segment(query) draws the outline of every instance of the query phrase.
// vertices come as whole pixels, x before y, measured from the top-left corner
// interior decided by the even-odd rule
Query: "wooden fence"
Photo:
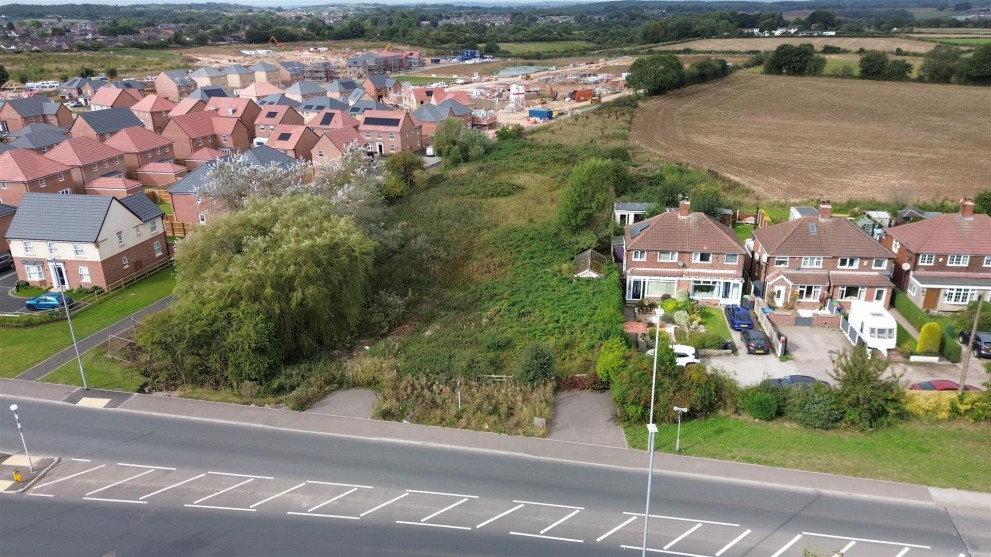
[[[172,216],[166,215],[163,220],[165,235],[180,238],[185,237],[196,225],[190,223],[186,223],[173,220]]]

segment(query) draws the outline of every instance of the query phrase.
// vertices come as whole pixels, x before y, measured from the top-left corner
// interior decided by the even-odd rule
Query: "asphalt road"
[[[315,434],[18,400],[26,440],[32,453],[62,456],[63,461],[25,494],[0,496],[0,554],[11,555],[632,555],[642,546],[645,472],[538,459],[524,456]],[[945,510],[929,505],[820,494],[814,491],[668,475],[655,473],[648,548],[661,554],[716,557],[800,557],[808,547],[828,556],[843,549],[845,557],[963,555],[967,552]],[[9,417],[0,414],[0,451],[20,453],[20,441]],[[0,408],[6,409],[11,399],[1,399]]]
[[[0,271],[0,313],[14,313],[26,310],[24,304],[27,299],[11,296],[9,293],[17,281],[17,275],[15,270],[11,268],[12,269]]]

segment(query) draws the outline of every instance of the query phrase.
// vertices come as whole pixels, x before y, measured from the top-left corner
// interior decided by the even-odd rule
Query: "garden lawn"
[[[26,298],[32,298],[48,292],[48,289],[31,286],[21,288],[12,294],[15,296]]]
[[[77,339],[82,339],[134,313],[171,294],[175,286],[172,267],[167,267],[126,288],[104,297],[99,303],[73,314],[72,321]],[[15,377],[32,366],[71,345],[70,333],[66,320],[34,327],[0,329],[0,377]]]
[[[935,423],[913,421],[867,433],[846,430],[826,431],[811,430],[786,422],[757,422],[747,418],[722,416],[709,419],[682,423],[681,453],[685,455],[842,475],[991,493],[991,476],[986,465],[991,459],[991,425],[958,421]],[[675,424],[662,424],[656,441],[658,451],[673,453],[676,435]],[[646,430],[642,425],[624,428],[630,448],[646,449]]]
[[[142,376],[138,370],[121,361],[108,356],[106,342],[83,354],[82,359],[88,385],[92,388],[130,392],[135,392],[147,379]],[[80,374],[77,360],[74,359],[42,378],[42,382],[82,386],[82,380]]]
[[[708,333],[717,333],[725,339],[731,339],[732,337],[723,313],[720,308],[706,307],[702,309],[702,323]]]

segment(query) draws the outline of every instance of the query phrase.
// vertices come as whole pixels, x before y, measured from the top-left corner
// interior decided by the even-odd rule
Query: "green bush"
[[[832,429],[836,427],[842,422],[844,415],[844,410],[835,392],[826,386],[817,384],[812,386],[800,386],[789,389],[787,417],[802,426],[817,429]]]
[[[920,331],[919,338],[916,347],[916,354],[927,355],[934,355],[939,354],[942,334],[942,330],[939,324],[934,322],[930,322],[925,324]]]
[[[951,335],[944,331],[941,335],[941,343],[940,354],[952,363],[957,363],[961,361],[962,355],[962,346]]]
[[[902,399],[903,392],[897,383],[901,376],[895,375],[884,377],[890,362],[878,356],[870,358],[864,346],[858,346],[852,350],[841,353],[833,360],[834,370],[829,374],[836,383],[838,396],[845,411],[844,421],[865,430],[886,426],[905,415]]]
[[[740,403],[740,406],[753,418],[766,421],[772,420],[778,415],[778,401],[772,394],[755,389],[750,389],[743,392]]]
[[[604,342],[599,350],[595,365],[596,373],[601,380],[608,383],[626,364],[626,356],[629,349],[623,339],[619,337],[612,337]]]
[[[723,336],[718,333],[710,332],[705,333],[692,333],[687,336],[686,343],[698,349],[721,349],[726,340]]]
[[[930,321],[929,317],[923,310],[913,303],[905,293],[896,287],[893,291],[893,304],[900,314],[908,320],[916,330],[921,330],[924,325]]]
[[[0,329],[5,328],[27,328],[45,324],[64,319],[65,315],[64,310],[52,310],[39,313],[16,316],[0,316]]]
[[[531,342],[524,349],[518,362],[515,377],[518,381],[532,385],[544,384],[555,379],[554,362],[554,356],[548,348],[539,342]]]

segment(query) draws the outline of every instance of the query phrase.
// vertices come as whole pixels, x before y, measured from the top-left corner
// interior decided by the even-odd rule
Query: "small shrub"
[[[956,416],[959,406],[955,404],[958,395],[954,392],[909,391],[905,393],[904,406],[909,415],[918,419],[936,421],[948,421]]]
[[[626,357],[628,348],[622,338],[618,337],[612,337],[604,342],[600,348],[596,361],[595,367],[597,376],[604,382],[609,382],[613,376],[617,374],[626,364]]]
[[[811,386],[801,386],[789,389],[787,417],[805,427],[817,429],[832,429],[836,427],[842,422],[845,412],[835,392],[821,384]]]
[[[554,364],[554,357],[550,350],[542,344],[537,342],[532,342],[525,347],[518,362],[515,377],[520,382],[532,385],[544,384],[555,379]]]
[[[957,363],[961,361],[963,348],[957,340],[944,331],[941,336],[941,343],[940,354],[949,361],[953,363]]]
[[[778,415],[778,400],[771,394],[754,389],[744,392],[741,398],[740,405],[750,416],[756,419],[767,421],[772,420]]]
[[[608,384],[602,380],[596,374],[580,374],[566,377],[561,381],[560,388],[567,391],[604,391],[608,389]]]
[[[916,354],[925,355],[935,355],[939,353],[942,333],[941,326],[937,323],[931,322],[925,324],[920,331],[919,338],[916,347]]]
[[[239,387],[239,391],[242,397],[246,399],[253,399],[257,397],[260,390],[259,386],[256,382],[249,380],[245,380],[240,383]]]
[[[687,336],[686,343],[698,349],[721,349],[726,341],[724,337],[717,333],[708,332],[710,333],[694,333]]]

